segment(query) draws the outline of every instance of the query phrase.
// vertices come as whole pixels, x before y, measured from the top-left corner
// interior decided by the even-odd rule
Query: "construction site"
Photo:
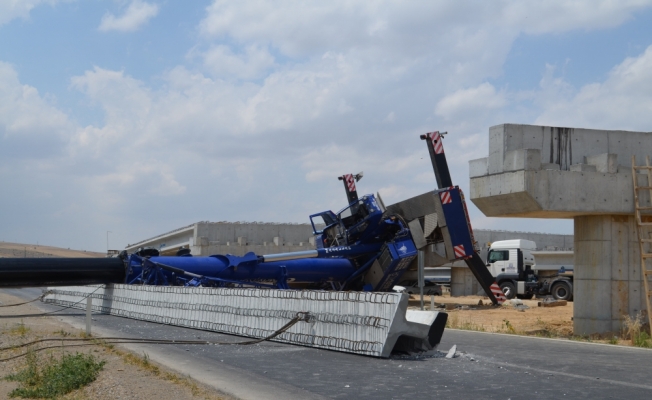
[[[351,1],[303,2],[292,0],[199,1],[127,0],[0,0],[0,113],[0,398],[81,400],[438,399],[652,399],[652,95],[652,0]]]
[[[574,398],[590,389],[573,383],[600,378],[606,387],[591,388],[616,395],[624,386],[634,399],[648,394],[652,387],[610,374],[612,363],[596,369],[597,377],[583,375],[576,369],[587,363],[621,356],[619,371],[628,371],[638,363],[652,367],[649,314],[652,276],[652,169],[648,153],[652,145],[651,133],[507,124],[490,127],[488,157],[470,161],[470,193],[468,198],[488,217],[573,218],[575,235],[564,235],[472,229],[464,194],[452,180],[445,152],[446,132],[432,132],[419,136],[432,161],[434,190],[387,206],[379,194],[358,194],[356,185],[362,174],[342,174],[344,208],[338,212],[324,211],[309,216],[310,224],[282,224],[227,222],[199,222],[134,243],[107,256],[6,243],[0,246],[0,272],[5,304],[36,296],[47,315],[62,307],[72,313],[61,321],[91,337],[92,332],[129,349],[148,352],[158,364],[192,376],[227,397],[257,398],[261,384],[275,386],[268,398],[366,397],[382,388],[389,398],[418,395],[428,387],[464,397],[480,389],[469,382],[463,384],[469,392],[444,390],[439,382],[413,386],[434,373],[476,373],[489,378],[496,367],[521,374],[545,397],[568,393]],[[284,371],[260,364],[261,370],[245,368],[256,377],[234,376],[243,373],[243,363],[258,363],[278,351],[284,355]],[[401,389],[380,382],[369,392],[369,379],[385,379],[397,369],[411,383]],[[328,383],[300,384],[287,385],[293,374],[316,377],[328,371]],[[532,367],[522,351],[507,362],[500,358],[524,348],[538,349],[537,367]],[[342,362],[361,372],[367,384],[345,378],[348,368],[335,372]],[[231,373],[219,367],[220,380],[212,374],[214,359],[229,358]],[[542,380],[558,374],[565,385],[551,387]],[[493,379],[503,387],[516,388],[503,377]],[[240,387],[250,379],[260,382],[248,391]],[[324,364],[310,365],[309,358],[319,356]],[[568,354],[569,360],[560,363],[554,354]],[[17,288],[48,288],[40,296],[36,289]],[[177,351],[160,349],[164,343]],[[182,366],[172,362],[182,356]],[[15,322],[20,316],[5,316]]]

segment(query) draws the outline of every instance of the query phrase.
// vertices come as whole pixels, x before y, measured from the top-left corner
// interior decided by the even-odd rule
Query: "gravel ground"
[[[86,387],[66,395],[62,399],[155,399],[159,400],[210,399],[233,399],[231,397],[218,392],[193,380],[170,371],[148,360],[144,354],[134,354],[117,346],[112,348],[108,346],[93,345],[91,346],[59,348],[38,352],[39,360],[47,360],[50,356],[60,357],[62,353],[71,353],[80,352],[93,355],[98,359],[106,362],[96,381]],[[36,308],[28,304],[15,307],[0,308],[0,347],[24,343],[41,338],[49,338],[78,337],[84,334],[62,322],[47,316],[23,318],[11,317],[14,315],[35,314],[40,311]],[[0,363],[0,377],[19,371],[26,365],[25,357]],[[9,393],[19,384],[0,379],[0,398],[9,398]],[[17,298],[0,292],[0,306],[22,302]],[[14,355],[20,354],[22,350],[0,350],[0,358],[4,359]]]

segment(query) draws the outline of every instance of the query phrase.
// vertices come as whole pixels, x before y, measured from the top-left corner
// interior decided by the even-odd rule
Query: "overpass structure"
[[[652,151],[652,132],[611,131],[560,127],[504,124],[489,128],[489,157],[470,161],[470,198],[485,215],[493,217],[567,218],[574,219],[574,331],[579,335],[619,331],[625,316],[634,316],[647,311],[641,269],[641,256],[634,215],[634,200],[631,156],[643,161]],[[649,191],[639,192],[639,205],[651,207]],[[636,174],[635,178],[641,187],[649,185],[644,175]],[[642,215],[642,221],[652,222],[652,215]]]

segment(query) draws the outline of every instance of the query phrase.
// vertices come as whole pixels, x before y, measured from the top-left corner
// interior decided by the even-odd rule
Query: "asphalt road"
[[[381,359],[270,342],[249,346],[125,345],[140,353],[145,352],[154,360],[237,397],[257,399],[300,398],[363,398],[386,399],[416,398],[459,399],[475,398],[490,399],[609,399],[652,399],[652,350],[560,340],[555,340],[456,330],[445,330],[439,349],[420,357],[397,357]],[[246,340],[239,337],[138,321],[105,315],[93,314],[93,331],[95,335],[175,339],[195,339],[236,342]],[[84,312],[76,310],[65,310],[63,320],[81,329],[84,325]],[[27,300],[38,296],[40,289],[4,290]],[[456,344],[459,357],[447,359],[442,355]],[[51,310],[56,307],[40,304],[40,308]]]

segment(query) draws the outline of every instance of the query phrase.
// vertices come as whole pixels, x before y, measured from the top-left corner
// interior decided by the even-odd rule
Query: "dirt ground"
[[[37,353],[40,360],[46,360],[51,356],[60,357],[62,352],[92,354],[98,359],[106,362],[96,381],[86,387],[66,395],[63,399],[85,400],[142,399],[174,400],[181,399],[232,399],[187,377],[173,372],[151,362],[143,355],[134,354],[117,346],[112,347],[105,344],[71,348],[58,348]],[[12,315],[39,313],[37,308],[28,304],[16,307],[0,308],[0,348],[28,342],[41,338],[80,337],[83,333],[52,317],[13,318]],[[25,356],[14,360],[0,362],[0,378],[23,369],[26,364]],[[0,398],[7,399],[11,391],[19,385],[15,382],[10,382],[3,379],[0,383]],[[0,305],[20,303],[20,299],[0,292]],[[22,353],[24,350],[0,350],[0,360]]]
[[[105,253],[92,252],[83,250],[73,250],[56,247],[39,245],[14,243],[0,241],[0,258],[11,258],[15,257],[19,258],[26,257],[78,257],[82,258],[91,257],[106,257]]]
[[[517,307],[509,301],[501,306],[493,306],[488,297],[476,296],[452,297],[446,291],[443,296],[434,296],[435,306],[449,305],[445,311],[449,314],[447,328],[503,333],[554,338],[561,338],[631,346],[631,341],[620,339],[621,332],[615,332],[598,336],[586,337],[578,337],[573,334],[573,302],[568,302],[566,306],[552,307],[537,307],[541,299],[525,300],[520,300],[525,307]],[[420,299],[419,295],[412,295],[410,301],[410,307],[420,307]],[[425,309],[430,309],[431,300],[430,296],[424,296]]]
[[[449,327],[454,328],[480,330],[489,332],[520,333],[529,335],[546,334],[543,330],[548,330],[562,337],[572,337],[572,329],[573,303],[569,302],[566,306],[554,307],[537,307],[538,300],[522,300],[523,304],[530,308],[517,309],[509,302],[502,306],[494,307],[488,297],[478,296],[452,297],[448,296],[435,296],[435,304],[453,304],[461,306],[454,309],[445,311],[449,314]],[[419,304],[419,296],[412,296],[410,305]],[[430,305],[430,298],[426,298],[426,310]],[[477,305],[481,301],[483,306]]]

